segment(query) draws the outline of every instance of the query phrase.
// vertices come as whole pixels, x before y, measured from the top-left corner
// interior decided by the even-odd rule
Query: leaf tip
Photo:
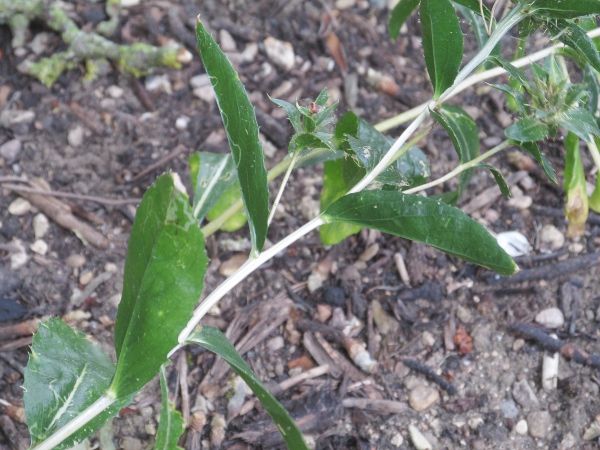
[[[172,178],[174,187],[179,191],[182,193],[187,196],[188,195],[187,191],[180,178],[178,174],[174,172],[170,172],[170,174]]]

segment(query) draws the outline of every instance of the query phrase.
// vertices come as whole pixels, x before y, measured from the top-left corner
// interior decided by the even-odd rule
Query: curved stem
[[[447,174],[435,180],[413,188],[403,191],[406,194],[413,194],[438,185],[448,180],[473,167],[511,145],[510,141],[506,140],[478,157],[472,160],[458,166],[453,170]]]

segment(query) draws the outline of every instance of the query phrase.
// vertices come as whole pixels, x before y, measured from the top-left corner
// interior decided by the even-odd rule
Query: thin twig
[[[418,361],[411,359],[403,359],[402,361],[404,365],[405,365],[411,369],[423,374],[430,380],[437,384],[450,395],[457,395],[457,390],[451,383],[447,381],[441,376],[436,373],[433,369]]]
[[[108,206],[120,206],[140,203],[141,199],[137,198],[121,199],[109,199],[100,197],[57,191],[53,191],[10,184],[3,184],[2,187],[17,192],[22,192],[47,196],[52,197],[59,197],[85,201],[89,201]]]
[[[131,182],[134,182],[152,172],[156,169],[162,166],[168,162],[181,154],[186,153],[187,151],[186,147],[182,145],[178,145],[174,150],[167,155],[161,158],[136,175],[131,179]]]
[[[299,150],[295,150],[293,154],[289,165],[286,171],[279,190],[273,203],[272,208],[270,214],[268,218],[268,225],[270,225],[276,211],[278,205],[286,186],[297,159],[300,152]]]

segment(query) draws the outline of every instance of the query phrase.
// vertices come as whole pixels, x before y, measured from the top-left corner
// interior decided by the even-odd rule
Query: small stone
[[[477,416],[475,417],[469,418],[467,422],[470,429],[475,430],[484,423],[484,421],[482,417]]]
[[[0,115],[0,123],[7,123],[10,125],[24,124],[31,123],[35,120],[35,112],[26,110],[15,110],[9,109],[1,112]]]
[[[120,440],[119,444],[121,449],[126,450],[142,450],[143,448],[142,442],[139,439],[131,437],[124,437],[124,438]],[[132,0],[126,0],[125,1],[129,2]]]
[[[205,101],[207,103],[211,103],[215,100],[215,96],[214,91],[211,85],[207,85],[205,86],[199,87],[194,89],[193,92],[194,95],[201,100]]]
[[[90,283],[92,280],[94,276],[93,272],[91,271],[86,271],[82,273],[79,278],[79,283],[84,286]]]
[[[427,440],[417,427],[413,425],[409,425],[408,430],[409,428],[409,434],[412,442],[414,446],[417,450],[432,450],[432,446]]]
[[[285,343],[283,337],[281,336],[277,336],[267,341],[266,345],[268,349],[272,352],[278,351],[279,350],[284,347]]]
[[[67,258],[66,262],[68,266],[75,269],[75,268],[79,268],[83,266],[86,262],[86,257],[80,254],[72,254]]]
[[[345,306],[346,298],[344,290],[339,287],[329,286],[324,289],[323,294],[323,301],[328,304],[334,306]]]
[[[536,411],[528,414],[527,419],[527,423],[528,429],[530,436],[537,438],[546,438],[552,426],[552,419],[550,413],[547,411]]]
[[[492,325],[487,323],[478,325],[472,331],[471,335],[475,349],[482,352],[490,351],[492,347]]]
[[[385,311],[382,306],[377,300],[373,300],[372,303],[373,319],[380,333],[385,336],[386,335],[394,332],[399,329],[400,324],[396,319]]]
[[[288,42],[281,41],[270,36],[263,41],[267,55],[271,61],[285,70],[289,70],[293,68],[295,63],[295,55],[292,44]]]
[[[48,244],[43,240],[39,239],[34,242],[34,243],[30,245],[30,249],[34,252],[43,256],[47,253],[48,249]]]
[[[167,94],[172,94],[172,85],[167,74],[164,75],[154,75],[146,77],[145,86],[146,90],[151,91],[149,92],[155,91],[159,91],[163,92]]]
[[[472,314],[469,308],[460,305],[457,307],[456,314],[458,319],[463,323],[467,324],[472,322]]]
[[[427,386],[421,385],[411,390],[409,394],[409,403],[412,408],[416,411],[422,411],[428,408],[433,405],[439,401],[440,397],[438,390]]]
[[[332,310],[331,306],[319,303],[316,306],[318,320],[322,323],[325,323],[332,315]]]
[[[537,406],[539,402],[538,398],[526,379],[522,380],[514,383],[512,391],[512,395],[514,400],[520,405],[525,408],[529,408]]]
[[[525,340],[521,338],[517,338],[514,342],[512,348],[515,352],[520,350],[525,344]]]
[[[117,272],[118,269],[116,264],[111,262],[107,262],[104,266],[104,271],[106,272],[113,273]]]
[[[308,289],[310,293],[312,293],[321,288],[323,284],[323,278],[319,272],[315,271],[311,273],[307,279],[307,289]]]
[[[28,262],[29,258],[27,254],[24,246],[22,242],[18,239],[13,239],[10,245],[16,248],[17,251],[10,253],[10,259],[11,265],[10,267],[13,271],[23,266]]]
[[[114,99],[118,99],[122,97],[124,92],[124,90],[120,87],[116,85],[110,85],[106,90],[107,95],[113,98]]]
[[[157,429],[156,431],[156,427],[153,422],[149,422],[145,424],[144,428],[147,434],[152,436],[156,435]]]
[[[310,196],[306,195],[302,197],[299,207],[300,212],[304,218],[309,221],[313,219],[319,215],[320,211],[320,201],[316,200]]]
[[[528,428],[527,421],[523,419],[519,421],[518,421],[515,427],[516,434],[517,433],[521,435],[526,435],[528,431]]]
[[[136,6],[140,4],[141,0],[120,0],[120,6],[124,8],[126,8]]]
[[[543,226],[540,232],[540,240],[543,248],[550,251],[555,251],[559,249],[564,245],[565,241],[565,236],[553,225],[548,224]]]
[[[404,440],[404,439],[401,433],[398,432],[393,435],[390,440],[390,444],[395,447],[399,447],[403,444]]]
[[[177,130],[182,131],[186,130],[190,121],[190,118],[186,116],[181,116],[176,119],[175,126]]]
[[[366,262],[370,260],[375,256],[376,256],[379,251],[379,246],[378,244],[374,244],[369,247],[360,255],[358,259],[362,261]]]
[[[49,222],[47,217],[44,214],[40,213],[33,218],[32,226],[34,231],[35,239],[39,239],[45,236],[49,229]]]
[[[343,10],[351,8],[356,5],[356,0],[337,0],[335,3],[335,8],[341,10]]]
[[[220,29],[219,32],[219,39],[220,47],[223,52],[228,53],[237,52],[237,49],[235,41],[230,33],[224,29]]]
[[[547,328],[553,329],[562,327],[565,321],[564,316],[562,312],[559,308],[553,307],[542,310],[538,313],[535,318],[535,322]]]
[[[79,126],[77,126],[69,130],[67,140],[69,144],[73,147],[79,147],[83,142],[84,135],[84,131],[83,127]]]
[[[435,344],[436,340],[434,336],[428,331],[424,331],[421,337],[421,339],[422,343],[427,347],[431,347]]]
[[[532,204],[533,202],[532,197],[525,195],[519,195],[521,196],[516,196],[509,199],[507,202],[508,205],[516,208],[522,210],[528,209]]]
[[[517,406],[513,400],[507,400],[500,403],[499,407],[502,412],[504,418],[509,419],[514,419],[518,416],[519,412],[519,410]]]
[[[224,276],[227,277],[231,276],[234,273],[246,262],[248,258],[246,254],[242,253],[238,253],[233,256],[228,260],[222,263],[219,267],[219,273]]]
[[[576,437],[571,433],[569,432],[570,433],[566,433],[566,434],[562,440],[559,445],[558,450],[571,450],[576,448],[576,445],[578,441]]]
[[[20,216],[28,213],[31,208],[31,204],[26,200],[20,197],[19,197],[9,204],[8,211],[9,213],[16,216]]]
[[[586,440],[594,440],[600,437],[600,423],[596,420],[594,420],[588,427],[584,432],[583,439]]]
[[[0,146],[0,156],[10,162],[14,161],[17,157],[22,147],[21,140],[13,139],[6,142]]]
[[[189,81],[191,88],[194,89],[206,86],[210,86],[210,77],[206,74],[201,74],[199,75],[193,76]]]

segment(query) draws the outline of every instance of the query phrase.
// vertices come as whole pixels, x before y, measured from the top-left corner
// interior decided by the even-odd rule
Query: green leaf
[[[554,169],[550,163],[544,155],[540,151],[538,145],[534,142],[528,142],[512,141],[512,144],[521,148],[530,154],[538,163],[542,168],[550,180],[555,183],[558,183]]]
[[[587,194],[585,175],[581,158],[579,146],[579,138],[575,133],[569,132],[565,140],[565,147],[566,151],[564,177],[564,186],[566,193],[565,214],[568,222],[567,237],[579,237],[583,235],[589,211],[589,202]]]
[[[156,436],[154,450],[183,450],[177,444],[181,436],[185,430],[185,421],[179,412],[175,410],[175,405],[169,399],[169,395],[165,371],[165,364],[160,369],[159,375],[160,381],[162,400],[162,405],[159,425]]]
[[[589,208],[593,210],[594,212],[599,213],[600,213],[600,175],[598,174],[597,173],[596,180],[596,184],[594,190],[592,194],[589,198]]]
[[[388,171],[396,172],[402,175],[407,181],[406,189],[418,186],[425,183],[431,174],[429,163],[425,154],[417,147],[415,146],[410,148],[402,155],[383,173],[381,175],[385,176]],[[377,178],[381,181],[380,177]]]
[[[502,58],[497,56],[490,56],[489,59],[497,65],[501,67],[508,72],[509,75],[513,78],[528,92],[533,96],[539,97],[544,95],[536,86],[531,84],[530,81],[524,71],[515,67],[510,63]]]
[[[453,4],[454,3],[463,7],[475,13],[481,17],[481,7],[480,0],[453,0]],[[489,9],[483,4],[483,11],[485,19],[488,24],[491,19],[491,13]]]
[[[364,191],[342,197],[327,209],[322,216],[326,223],[333,223],[341,221],[372,228],[411,240],[425,243],[450,254],[491,269],[503,275],[510,275],[519,270],[514,262],[482,225],[469,217],[461,211],[444,203],[420,196],[403,194],[399,191]]]
[[[407,19],[413,12],[419,4],[419,0],[400,0],[396,5],[392,11],[390,15],[388,27],[389,33],[392,40],[397,39],[401,28]]]
[[[577,17],[586,16],[593,14],[600,14],[600,0],[533,0],[530,4],[531,11],[537,15],[548,18],[555,19],[572,19]]]
[[[467,112],[458,106],[450,105],[443,105],[438,111],[431,111],[432,115],[445,130],[449,135],[457,152],[461,164],[467,163],[478,156],[480,151],[480,145],[477,125]],[[473,169],[468,169],[461,173],[459,181],[458,194],[458,200],[467,187],[473,174]]]
[[[191,184],[195,186],[193,206],[193,216],[201,223],[207,213],[229,187],[236,180],[236,173],[233,160],[230,154],[218,154],[206,152],[201,152],[195,154],[190,157],[190,167],[195,168],[191,173],[194,177]]]
[[[24,402],[26,419],[31,437],[31,443],[34,447],[64,426],[104,394],[109,386],[115,370],[114,364],[98,345],[94,344],[82,333],[75,331],[59,319],[53,318],[39,324],[37,332],[34,336],[28,364],[24,370]],[[67,449],[82,441],[101,427],[107,421],[118,414],[119,410],[133,401],[133,394],[119,399],[106,410],[60,444],[54,449]]]
[[[600,55],[593,42],[590,37],[586,34],[585,30],[573,23],[565,20],[558,20],[556,21],[548,21],[546,25],[551,35],[563,43],[579,52],[595,70],[600,71]]]
[[[476,12],[468,8],[458,4],[457,9],[469,24],[474,34],[479,49],[482,49],[489,38],[485,25],[478,8]],[[490,54],[493,55],[501,55],[502,44],[501,40],[494,48]],[[487,61],[482,67],[482,69],[487,69],[493,64],[491,61]]]
[[[494,167],[490,165],[484,164],[477,164],[476,167],[483,168],[489,170],[492,174],[495,180],[499,187],[502,194],[506,197],[510,197],[511,193],[509,187],[500,171]]]
[[[178,343],[178,335],[192,316],[192,311],[202,291],[203,279],[208,261],[204,248],[204,238],[193,215],[188,197],[176,187],[173,174],[168,173],[158,178],[145,194],[138,208],[132,228],[125,265],[123,290],[115,324],[115,347],[117,355],[117,367],[110,389],[118,397],[135,392],[155,376],[161,366],[167,359],[167,355]]]
[[[449,0],[421,0],[420,9],[420,14],[422,34],[422,41],[427,69],[434,88],[434,101],[447,89],[451,87],[458,73],[463,55],[463,36],[455,10]]]
[[[336,200],[341,197],[350,190],[344,180],[343,174],[344,158],[325,162],[324,167],[323,188],[320,199],[321,205],[321,211],[323,211]],[[325,225],[319,227],[320,238],[325,246],[335,245],[351,235],[355,234],[361,230],[362,227],[346,223],[334,223]]]
[[[247,384],[256,396],[272,419],[273,419],[282,435],[289,450],[308,450],[302,434],[294,421],[287,411],[262,384],[260,380],[240,356],[224,334],[220,332],[217,328],[208,326],[202,326],[199,332],[193,333],[186,343],[197,344],[222,357],[232,368]]]
[[[287,114],[288,118],[294,129],[295,133],[301,133],[303,129],[301,119],[301,114],[295,106],[290,103],[283,100],[271,98],[271,101],[282,108],[285,112]]]
[[[301,151],[305,149],[328,148],[333,151],[334,151],[333,145],[330,138],[323,138],[317,134],[309,133],[303,133],[294,135],[290,142],[289,147],[289,152],[292,153],[297,151]]]
[[[492,87],[506,93],[509,96],[513,103],[513,107],[510,108],[517,111],[522,115],[527,115],[529,111],[528,110],[528,104],[527,100],[523,94],[518,90],[511,86],[502,84],[498,84],[490,83]],[[509,79],[515,81],[514,77]],[[517,84],[518,82],[514,83]]]
[[[518,31],[517,36],[518,34],[519,39],[524,39],[532,34],[539,29],[543,22],[538,19],[534,17],[529,16],[522,20],[518,25]],[[512,59],[518,59],[517,57]]]
[[[256,256],[262,249],[267,235],[269,208],[268,204],[269,196],[266,170],[262,148],[259,139],[259,130],[254,109],[237,74],[224,54],[199,20],[196,30],[199,52],[214,89],[217,102],[224,124],[236,168],[243,201],[247,214],[252,243],[252,256]]]
[[[217,201],[213,207],[209,210],[206,216],[209,221],[215,220],[225,212],[235,203],[240,200],[241,194],[239,184],[236,180],[224,193]],[[246,224],[247,220],[245,212],[240,210],[222,225],[220,229],[224,231],[231,232],[239,230]]]
[[[562,126],[569,131],[576,134],[578,136],[583,140],[587,142],[590,140],[590,133],[596,136],[600,136],[600,130],[594,116],[586,109],[582,107],[574,108],[560,114],[557,119],[558,124]]]
[[[544,139],[548,134],[548,126],[533,117],[524,117],[519,119],[505,130],[505,135],[510,139],[518,141],[536,141]]]

